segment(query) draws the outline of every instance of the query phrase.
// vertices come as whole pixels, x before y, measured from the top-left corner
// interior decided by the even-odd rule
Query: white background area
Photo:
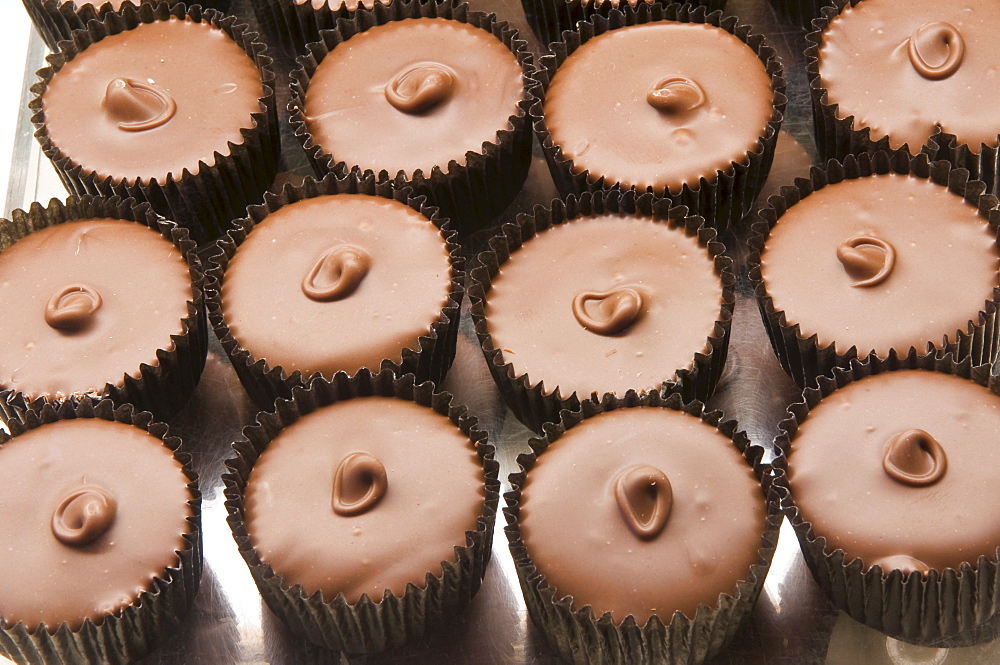
[[[0,72],[0,134],[0,200],[6,196],[10,179],[12,155],[17,119],[21,104],[21,90],[24,78],[25,62],[29,35],[33,28],[22,3],[15,0],[0,0]]]

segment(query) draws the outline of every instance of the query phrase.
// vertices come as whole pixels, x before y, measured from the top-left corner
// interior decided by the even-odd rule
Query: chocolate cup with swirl
[[[226,236],[218,241],[218,252],[210,258],[206,304],[209,319],[247,392],[260,408],[271,411],[277,398],[290,398],[293,387],[309,383],[316,375],[304,376],[297,370],[290,373],[270,359],[259,356],[233,335],[225,316],[221,291],[229,263],[253,229],[269,215],[290,204],[324,195],[345,194],[359,194],[395,200],[408,206],[428,218],[439,230],[450,259],[451,269],[448,300],[435,321],[428,321],[427,332],[417,339],[413,347],[400,349],[400,360],[383,359],[379,366],[366,368],[374,373],[387,368],[399,375],[414,373],[418,381],[430,380],[440,384],[454,360],[460,316],[460,305],[464,295],[464,263],[447,220],[438,216],[436,209],[425,204],[423,197],[414,197],[411,190],[398,190],[389,182],[377,183],[372,174],[360,179],[354,174],[341,178],[331,174],[319,181],[308,178],[299,186],[286,185],[279,193],[268,192],[262,205],[248,207],[248,217],[234,221],[233,226]],[[269,307],[270,303],[260,302],[261,307]],[[357,368],[343,368],[350,373]]]
[[[223,475],[229,526],[265,602],[293,633],[313,643],[347,654],[364,654],[380,652],[414,642],[446,625],[449,620],[463,611],[480,586],[490,559],[495,518],[500,494],[499,469],[494,447],[464,407],[453,404],[451,394],[436,391],[430,381],[414,385],[413,375],[398,377],[386,369],[375,375],[365,370],[350,378],[341,372],[330,381],[316,376],[307,387],[296,387],[291,400],[279,400],[275,413],[259,413],[255,424],[244,428],[243,437],[233,444],[236,456],[227,461],[228,474]],[[387,589],[380,599],[363,594],[355,604],[347,601],[343,592],[326,599],[320,591],[307,595],[300,584],[284,579],[262,560],[252,543],[246,527],[244,496],[253,466],[272,440],[284,429],[326,406],[352,399],[364,400],[366,396],[382,396],[412,402],[449,418],[474,447],[483,465],[484,488],[481,513],[474,531],[465,531],[464,541],[455,543],[453,560],[443,561],[436,571],[414,570],[412,580],[404,589]]]
[[[519,470],[509,476],[512,491],[505,494],[506,533],[520,584],[530,616],[549,644],[564,660],[582,665],[650,662],[691,665],[703,662],[722,650],[748,619],[761,590],[775,550],[782,517],[778,495],[772,487],[771,466],[762,462],[763,448],[752,443],[735,421],[721,422],[722,412],[705,413],[701,402],[684,402],[677,393],[664,397],[656,392],[640,396],[631,391],[621,398],[606,394],[603,400],[585,400],[578,412],[563,411],[559,424],[547,425],[545,437],[530,440],[531,452],[518,457]],[[595,416],[616,410],[636,407],[672,409],[687,414],[728,437],[750,467],[762,488],[761,502],[766,504],[766,518],[760,526],[761,536],[757,559],[734,584],[730,591],[704,600],[691,618],[679,611],[653,615],[641,626],[632,614],[615,621],[611,613],[590,605],[581,606],[573,598],[571,589],[557,589],[549,584],[544,571],[538,569],[531,557],[532,543],[521,535],[521,492],[537,460],[545,455],[546,449],[574,427]]]
[[[151,411],[158,419],[166,419],[181,409],[191,396],[201,375],[207,355],[208,337],[204,306],[205,273],[188,230],[156,215],[148,204],[129,199],[84,196],[68,198],[64,203],[53,199],[46,208],[35,202],[28,211],[13,210],[12,221],[0,220],[0,261],[3,251],[34,231],[71,221],[103,218],[131,221],[154,230],[180,250],[187,263],[191,281],[191,290],[187,297],[186,314],[177,324],[181,332],[164,339],[162,347],[148,349],[148,359],[136,369],[121,368],[120,380],[107,383],[98,394],[91,394],[87,388],[67,395],[40,394],[27,396],[8,387],[0,386],[0,411],[9,418],[40,409],[47,403],[68,400],[73,403],[86,396],[111,398],[115,403],[132,403],[138,410]],[[127,270],[122,272],[122,279],[137,279]]]
[[[481,253],[470,284],[471,314],[479,342],[492,375],[509,407],[520,420],[538,433],[545,422],[557,422],[562,409],[577,410],[582,400],[601,397],[600,390],[588,395],[573,393],[563,396],[558,383],[546,386],[539,378],[515,371],[510,350],[500,347],[491,334],[486,308],[494,279],[521,246],[546,229],[578,219],[603,215],[619,215],[646,218],[697,239],[711,262],[721,285],[719,310],[715,321],[705,324],[711,330],[702,349],[691,349],[690,362],[686,367],[673,368],[673,375],[663,377],[659,390],[666,392],[680,392],[685,398],[706,401],[712,394],[725,365],[735,299],[735,279],[730,258],[724,256],[725,246],[716,240],[716,231],[705,226],[702,218],[688,215],[687,208],[671,206],[670,201],[632,192],[611,191],[602,193],[585,193],[578,198],[571,195],[567,200],[553,200],[548,209],[537,205],[532,215],[520,214],[514,223],[504,224],[499,235],[490,241],[490,250]],[[538,275],[541,284],[545,282],[546,275]],[[586,364],[588,359],[580,357],[577,362]],[[638,391],[644,386],[634,386]]]
[[[288,107],[293,127],[317,173],[374,175],[379,182],[392,181],[397,188],[412,187],[416,195],[426,196],[429,204],[438,207],[464,241],[471,233],[490,224],[517,195],[527,176],[531,155],[531,133],[527,111],[529,102],[526,90],[532,68],[532,56],[525,41],[518,38],[518,33],[505,22],[496,20],[495,15],[471,11],[465,3],[394,0],[388,7],[377,6],[375,10],[358,9],[352,18],[339,21],[336,28],[321,33],[319,41],[308,45],[309,54],[299,59],[299,67],[291,73],[292,98]],[[367,169],[346,162],[317,143],[306,124],[305,99],[312,78],[324,58],[337,46],[364,30],[409,18],[439,18],[457,21],[479,28],[492,35],[514,54],[521,68],[525,92],[504,127],[498,127],[495,135],[482,143],[481,150],[469,151],[445,164],[433,165],[428,172],[420,168],[411,172]],[[388,126],[372,126],[370,131],[384,141],[393,141],[393,128]],[[409,137],[403,137],[411,144],[418,144],[419,137]]]
[[[814,578],[834,606],[857,621],[897,639],[916,644],[940,646],[964,646],[994,637],[996,616],[1000,607],[1000,547],[991,548],[976,559],[964,562],[956,568],[933,569],[907,555],[886,558],[884,562],[874,565],[831,545],[826,535],[814,527],[789,488],[788,469],[796,464],[796,440],[800,427],[827,396],[851,383],[874,375],[903,370],[920,370],[957,376],[996,391],[998,386],[991,378],[989,365],[974,366],[968,358],[957,364],[950,355],[919,354],[912,348],[905,357],[892,352],[886,359],[874,358],[853,361],[848,368],[836,368],[830,376],[820,377],[816,385],[805,389],[800,400],[789,406],[786,419],[779,424],[780,434],[774,439],[775,450],[783,453],[774,462],[774,488],[779,493],[782,509],[796,533],[806,562]],[[969,519],[975,521],[982,518],[974,510]],[[894,518],[886,514],[887,525]],[[912,519],[922,519],[915,512]]]
[[[831,159],[824,168],[814,167],[809,179],[798,179],[794,186],[783,187],[780,195],[772,196],[751,227],[748,262],[749,274],[771,345],[781,365],[799,387],[811,386],[818,376],[829,374],[834,367],[846,367],[860,355],[856,346],[838,352],[835,339],[823,347],[814,331],[804,329],[794,320],[795,314],[777,308],[763,281],[761,259],[771,231],[785,213],[798,202],[826,187],[844,181],[889,174],[910,175],[930,180],[971,205],[988,224],[990,233],[995,235],[1000,227],[1000,214],[995,196],[984,194],[985,184],[969,180],[967,171],[952,168],[946,161],[931,162],[923,155],[912,158],[904,151],[849,156],[841,163]],[[998,333],[1000,329],[1000,290],[994,282],[992,286],[992,298],[985,301],[978,312],[970,312],[966,330],[939,330],[937,335],[929,334],[925,347],[916,352],[951,353],[958,361],[968,357],[977,365],[992,362],[1000,348]],[[890,349],[872,350],[867,357],[886,356]],[[947,279],[952,268],[944,268],[940,279]],[[838,250],[838,255],[848,272],[850,267]],[[906,354],[909,348],[896,348],[895,353]],[[991,286],[985,283],[984,290],[988,294]],[[816,250],[804,248],[803,255]],[[848,340],[840,340],[842,350]]]
[[[724,230],[737,223],[749,212],[770,170],[777,138],[787,101],[781,63],[761,35],[753,34],[750,26],[740,25],[736,17],[723,17],[721,12],[707,12],[705,8],[675,4],[667,5],[640,3],[636,8],[628,5],[579,23],[578,30],[563,32],[564,41],[551,44],[551,53],[542,57],[529,89],[531,122],[561,196],[616,189],[635,190],[635,185],[616,181],[600,173],[582,169],[563,153],[562,147],[554,142],[544,113],[547,91],[560,66],[579,48],[590,40],[609,31],[639,24],[668,21],[711,25],[725,30],[747,44],[762,62],[771,81],[772,111],[754,148],[739,162],[732,162],[726,169],[705,174],[695,182],[682,184],[679,193],[672,193],[668,187],[643,190],[669,199],[673,205],[686,205],[691,213],[704,217],[707,225]]]
[[[177,451],[183,442],[170,434],[166,425],[153,421],[149,412],[138,412],[130,405],[115,406],[109,399],[92,400],[88,397],[73,403],[50,404],[7,421],[10,435],[0,431],[0,447],[29,431],[63,420],[82,419],[97,419],[131,425],[163,441],[183,468],[187,481],[189,515],[186,519],[187,530],[182,534],[184,547],[175,551],[176,563],[157,573],[128,605],[96,622],[87,617],[75,630],[66,621],[56,626],[27,626],[22,620],[12,625],[0,619],[0,653],[18,663],[62,663],[80,665],[98,662],[122,665],[138,661],[151,651],[168,634],[176,629],[190,609],[199,586],[202,569],[201,498],[189,455]]]
[[[810,29],[813,21],[821,16],[822,8],[833,4],[833,0],[769,0],[777,15],[796,25],[806,29]]]
[[[36,136],[44,155],[51,160],[60,178],[69,191],[77,195],[119,196],[150,202],[157,212],[188,228],[196,242],[204,243],[223,233],[231,220],[244,215],[248,204],[259,202],[265,189],[273,182],[277,169],[279,153],[278,127],[271,59],[256,34],[233,16],[195,5],[142,4],[138,7],[126,2],[121,11],[106,14],[101,22],[90,22],[86,30],[74,31],[71,41],[62,42],[62,51],[48,57],[49,66],[37,72],[40,80],[30,88],[34,96],[29,105]],[[226,154],[205,155],[193,173],[186,168],[180,173],[168,173],[161,179],[133,179],[129,173],[102,177],[78,163],[50,139],[41,99],[54,76],[81,52],[108,37],[147,24],[172,18],[207,23],[223,31],[252,58],[261,78],[263,92],[256,111],[249,116],[240,132],[243,138],[239,144],[229,143]]]

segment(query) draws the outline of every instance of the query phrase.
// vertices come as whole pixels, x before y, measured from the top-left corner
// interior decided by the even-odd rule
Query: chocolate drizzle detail
[[[50,298],[45,307],[44,319],[50,327],[64,332],[73,333],[81,331],[89,325],[93,320],[97,311],[101,308],[103,301],[99,293],[91,287],[79,283],[65,287]]]
[[[874,286],[884,281],[891,273],[895,265],[895,250],[890,243],[873,235],[857,235],[840,244],[836,251],[838,259],[843,265],[845,271],[853,280],[851,287],[867,287]]]
[[[301,287],[303,292],[308,298],[320,302],[334,301],[350,296],[358,287],[369,271],[372,264],[371,256],[363,249],[348,245],[339,245],[330,249],[322,255],[303,279]]]
[[[647,93],[647,102],[659,111],[666,114],[675,115],[686,113],[701,107],[706,102],[706,96],[702,88],[692,79],[681,76],[675,76],[662,79],[652,86]]]
[[[444,65],[433,62],[419,62],[408,66],[398,72],[385,87],[385,96],[392,106],[403,113],[416,114],[428,111],[446,101],[452,94],[456,86],[456,77],[454,72]]]
[[[110,117],[118,123],[118,128],[123,131],[134,132],[147,131],[162,126],[171,120],[176,113],[176,103],[170,95],[152,85],[125,78],[115,78],[108,84],[103,102],[103,106]]]
[[[913,67],[923,77],[930,80],[941,80],[949,77],[958,71],[964,58],[965,50],[965,42],[957,28],[947,22],[928,22],[918,27],[908,39],[908,54]],[[930,64],[928,60],[938,61],[936,65]]]
[[[83,547],[95,541],[110,528],[117,514],[117,501],[106,489],[93,485],[83,485],[72,493],[60,503],[53,514],[51,525],[51,530],[56,539],[69,547]]]
[[[891,555],[880,558],[872,562],[871,566],[878,565],[887,576],[893,570],[901,570],[904,576],[908,576],[911,572],[916,571],[925,576],[930,570],[930,567],[922,561],[907,555],[900,554],[898,555]]]
[[[938,441],[926,431],[918,429],[910,429],[898,433],[888,440],[883,459],[883,469],[888,476],[899,483],[915,487],[922,487],[934,484],[943,477],[947,469],[947,458],[944,450]]]
[[[387,474],[383,464],[375,457],[367,453],[356,452],[348,455],[339,463],[335,472],[332,505],[334,511],[338,516],[347,517],[359,515],[371,510],[383,497],[388,489]]]
[[[630,287],[620,287],[606,292],[581,292],[574,299],[572,305],[573,314],[581,326],[589,331],[602,335],[613,335],[626,331],[640,316],[644,306],[644,299],[637,289]],[[596,303],[589,307],[587,303]]]
[[[672,509],[673,498],[671,484],[665,474],[657,468],[646,465],[636,465],[625,470],[615,479],[614,486],[615,497],[623,518],[627,525],[637,538],[646,541],[655,539],[662,531],[666,524]]]

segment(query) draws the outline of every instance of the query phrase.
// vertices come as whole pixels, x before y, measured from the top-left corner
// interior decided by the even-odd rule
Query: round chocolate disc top
[[[408,401],[382,397],[350,399],[315,411],[283,430],[268,446],[251,471],[245,495],[245,525],[257,554],[289,585],[301,584],[307,597],[320,590],[327,603],[343,592],[348,603],[356,603],[363,593],[379,603],[386,589],[401,596],[409,582],[423,588],[427,572],[441,577],[443,561],[455,561],[455,547],[466,545],[466,531],[475,531],[483,509],[484,481],[482,466],[471,442],[447,417]]]
[[[183,172],[198,173],[202,162],[210,167],[216,165],[215,153],[229,155],[229,143],[242,144],[241,129],[253,127],[252,114],[259,111],[264,88],[255,63],[225,32],[209,24],[174,18],[147,24],[107,37],[85,49],[56,72],[41,98],[47,132],[54,146],[86,172],[132,183],[137,180],[165,182],[168,174],[180,179]]]
[[[0,579],[0,620],[10,626],[22,620],[30,631],[43,622],[52,632],[64,621],[75,631],[88,619],[96,622],[134,602],[143,590],[152,590],[154,577],[166,578],[165,569],[180,563],[176,552],[187,547],[183,535],[190,532],[188,501],[193,499],[182,466],[160,439],[130,425],[96,419],[61,420],[29,431],[0,446],[0,472],[5,480],[0,485]]]
[[[677,610],[692,618],[699,603],[715,608],[720,593],[734,593],[737,581],[746,579],[751,565],[757,564],[766,512],[764,497],[750,467],[726,436],[694,416],[663,408],[629,408],[595,416],[570,429],[541,454],[529,473],[521,497],[520,528],[531,560],[559,596],[572,595],[575,610],[590,604],[597,616],[610,611],[618,624],[631,614],[641,627],[654,614],[666,625]]]

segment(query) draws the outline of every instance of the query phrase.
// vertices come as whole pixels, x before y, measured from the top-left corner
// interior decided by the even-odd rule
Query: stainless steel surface
[[[195,461],[203,494],[205,572],[195,605],[185,624],[145,661],[150,664],[336,663],[345,659],[292,637],[263,604],[227,527],[220,479],[231,442],[256,414],[218,342],[213,339],[204,376],[190,404],[169,423]],[[750,624],[713,664],[780,664],[933,663],[964,664],[1000,662],[1000,645],[995,628],[990,641],[969,647],[946,649],[920,648],[903,644],[862,626],[832,609],[812,580],[786,522],[772,566]],[[556,662],[526,614],[499,517],[492,561],[483,586],[464,616],[429,641],[398,651],[353,661],[375,663],[539,664]],[[737,420],[755,442],[770,447],[785,408],[799,394],[773,358],[746,275],[742,238],[738,232],[723,238],[740,268],[737,304],[726,371],[710,407],[721,409]],[[730,0],[728,10],[766,34],[784,62],[790,103],[765,197],[807,171],[814,158],[808,94],[803,67],[804,33],[776,18],[766,0]],[[516,454],[525,449],[529,434],[500,403],[467,314],[463,318],[456,362],[443,386],[469,407],[498,446],[503,478],[512,470]],[[5,211],[66,193],[33,141],[25,113],[16,128],[4,127],[1,131],[16,131],[14,161]],[[538,149],[526,187],[498,222],[549,200],[556,194]],[[538,49],[517,0],[472,0],[473,9],[492,11],[519,28],[537,54]],[[285,149],[285,168],[293,175],[307,173],[301,151],[290,141]],[[28,72],[40,66],[42,47],[36,34],[29,45]],[[236,11],[246,12],[245,0],[237,0]]]

